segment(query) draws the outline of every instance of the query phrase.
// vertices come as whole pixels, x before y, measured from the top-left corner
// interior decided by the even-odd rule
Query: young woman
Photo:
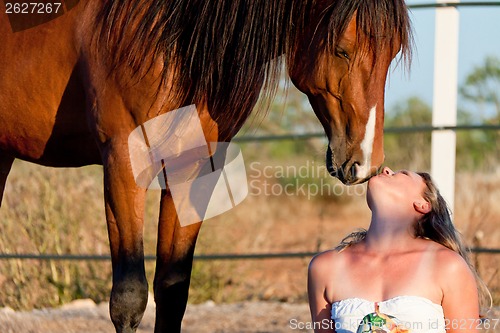
[[[462,333],[477,333],[479,324],[479,292],[482,287],[480,280],[470,263],[464,246],[457,231],[453,226],[447,206],[428,174],[405,171],[395,172],[385,167],[381,173],[368,181],[367,202],[372,214],[369,229],[350,234],[336,249],[324,252],[314,257],[309,266],[308,286],[309,304],[315,333],[334,332],[338,333],[359,332]]]

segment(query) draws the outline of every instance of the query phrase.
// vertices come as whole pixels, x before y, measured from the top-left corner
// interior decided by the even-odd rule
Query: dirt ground
[[[208,302],[200,304],[188,306],[184,319],[182,333],[270,333],[295,332],[313,332],[306,327],[310,321],[308,305],[303,303],[257,302],[250,302],[227,304],[216,304],[212,302]],[[16,312],[8,308],[0,308],[0,333],[111,333],[115,332],[109,317],[107,303],[96,304],[90,300],[77,300],[60,308],[52,309],[36,310],[28,312]],[[137,333],[149,333],[154,331],[154,303],[150,302]],[[496,325],[495,328],[481,330],[481,333],[500,333],[500,324],[497,320],[500,316],[500,308],[496,308],[489,314],[492,319],[491,326]]]
[[[251,302],[228,304],[216,304],[212,302],[208,302],[200,304],[188,306],[184,319],[182,333],[233,333],[298,332],[313,332],[308,330],[298,328],[309,320],[309,312],[307,304],[301,304],[270,302]],[[8,308],[0,308],[0,333],[111,333],[115,332],[112,324],[109,318],[108,303],[95,304],[92,300],[78,300],[60,308],[37,310],[26,312],[16,312]],[[149,303],[137,333],[150,333],[154,331],[154,303]]]

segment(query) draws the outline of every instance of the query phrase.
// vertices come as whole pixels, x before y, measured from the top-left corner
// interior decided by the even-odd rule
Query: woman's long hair
[[[483,311],[492,307],[492,297],[485,283],[479,276],[471,261],[468,250],[459,231],[457,230],[452,222],[450,211],[446,202],[442,196],[428,173],[418,172],[417,174],[421,176],[426,186],[423,195],[424,199],[431,204],[432,210],[423,216],[415,225],[415,237],[429,239],[444,246],[460,255],[468,265],[475,278],[478,290],[480,306]],[[354,244],[358,243],[366,238],[367,230],[361,229],[350,234],[342,240],[340,244],[335,249],[341,251]]]

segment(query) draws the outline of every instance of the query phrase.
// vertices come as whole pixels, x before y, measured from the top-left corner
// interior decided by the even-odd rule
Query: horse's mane
[[[383,44],[383,37],[401,40],[403,53],[409,54],[410,25],[404,0],[383,0],[377,1],[355,0],[337,0],[330,6],[321,5],[322,11],[318,11],[320,0],[125,0],[121,1],[105,0],[96,18],[98,40],[109,50],[108,55],[112,69],[126,64],[137,74],[152,66],[152,59],[162,58],[165,65],[161,78],[164,83],[170,78],[175,78],[175,87],[171,92],[179,102],[179,106],[206,101],[213,116],[217,121],[229,121],[237,131],[253,107],[263,86],[265,93],[271,95],[275,92],[282,67],[281,56],[284,52],[289,60],[294,56],[296,38],[304,29],[313,15],[322,15],[329,23],[329,36],[327,46],[333,48],[353,14],[357,11],[358,27],[369,34],[375,42],[373,51]],[[228,137],[236,133],[227,133]]]

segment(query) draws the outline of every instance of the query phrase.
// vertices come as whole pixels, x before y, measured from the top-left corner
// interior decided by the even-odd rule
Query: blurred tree
[[[386,133],[384,140],[385,144],[386,164],[397,169],[426,170],[430,169],[430,154],[431,132],[411,132],[409,133]],[[386,112],[385,123],[385,128],[396,128],[405,127],[409,128],[419,126],[430,126],[432,121],[432,114],[431,107],[418,97],[412,97],[404,101],[399,103],[394,107]]]
[[[500,123],[500,58],[490,56],[485,58],[483,64],[474,68],[472,72],[467,76],[464,83],[459,90],[461,96],[467,100],[477,105],[481,109],[488,107],[493,107],[496,112],[494,117],[482,120],[491,123]]]
[[[386,133],[385,138],[386,164],[396,169],[430,170],[430,158],[431,152],[430,148],[431,138],[431,132],[411,132],[409,133]],[[499,162],[496,156],[496,139],[499,133],[494,131],[473,130],[471,131],[457,131],[456,165],[457,171],[467,170],[490,169],[496,165],[495,160]],[[423,126],[430,126],[432,122],[432,108],[418,97],[412,97],[400,103],[387,112],[385,119],[385,128],[393,128]],[[466,110],[458,109],[458,124],[470,124],[474,122],[474,116]]]
[[[283,77],[272,101],[268,104],[264,101],[258,104],[251,116],[248,122],[246,122],[242,130],[245,133],[256,133],[262,135],[299,134],[317,132],[322,130],[321,124],[315,115],[308,101],[306,96],[293,86],[288,78]],[[268,109],[264,113],[262,109]]]
[[[240,132],[238,136],[256,136],[298,134],[319,133],[323,132],[323,128],[313,111],[305,95],[295,88],[287,76],[283,76],[277,89],[276,94],[271,101],[262,101],[257,104],[256,108]],[[309,139],[307,140],[301,140],[271,141],[258,144],[259,155],[261,158],[266,155],[273,158],[289,158],[295,154],[316,155],[325,151],[325,146],[326,140],[318,139]]]
[[[488,124],[500,124],[500,58],[494,56],[490,56],[485,58],[484,62],[479,66],[475,67],[472,71],[466,78],[464,83],[459,89],[460,94],[465,100],[470,102],[473,108],[473,112],[476,116],[469,120],[472,122]],[[470,158],[469,167],[476,167],[480,164],[483,168],[492,169],[497,169],[500,161],[500,134],[498,130],[496,131],[483,131],[480,133],[469,133],[469,135],[476,135],[475,140],[468,141],[469,144],[475,145],[475,149],[469,149]]]

